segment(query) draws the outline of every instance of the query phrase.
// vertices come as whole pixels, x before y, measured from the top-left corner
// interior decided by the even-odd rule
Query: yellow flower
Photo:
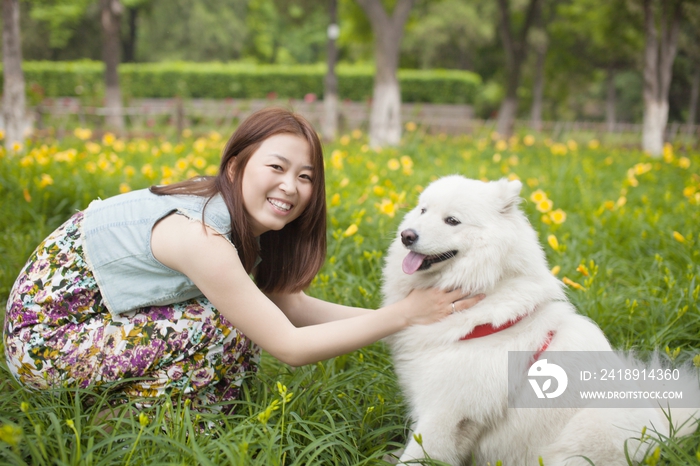
[[[547,213],[551,210],[553,206],[553,202],[549,199],[544,199],[539,202],[536,205],[537,210],[543,213]]]
[[[549,217],[550,216],[552,221],[556,224],[561,224],[565,222],[566,220],[566,214],[563,210],[559,209],[557,209],[549,213]]]
[[[198,156],[193,159],[192,163],[194,167],[200,170],[205,168],[207,166],[207,162],[205,158],[200,156]]]
[[[547,239],[548,243],[555,251],[559,251],[559,243],[555,235],[551,234],[550,234]]]
[[[541,220],[544,223],[551,226],[552,220],[549,215],[542,215]]]
[[[173,149],[173,147],[171,143],[167,141],[166,141],[161,144],[160,148],[163,153],[170,153]]]
[[[39,186],[41,188],[43,188],[49,185],[52,185],[54,182],[53,178],[48,174],[42,174],[40,179]]]
[[[23,191],[23,196],[26,202],[29,203],[30,203],[32,199],[28,189],[25,188]]]
[[[603,206],[605,209],[612,210],[615,206],[615,202],[610,200],[609,200],[604,202]]]
[[[691,163],[690,159],[686,157],[681,157],[679,160],[679,166],[684,169],[686,169],[690,167]]]
[[[397,159],[393,158],[389,160],[387,164],[388,168],[393,171],[398,170],[401,166],[400,162]]]
[[[404,155],[400,157],[401,166],[402,165],[404,169],[410,169],[412,168],[414,164],[410,156]]]
[[[331,164],[333,168],[337,170],[341,170],[343,167],[343,152],[337,149],[332,152],[331,157]]]
[[[4,131],[0,129],[0,140],[3,140],[5,136],[5,135]]]
[[[203,153],[207,146],[207,142],[206,139],[199,137],[193,144],[193,147],[197,153]]]
[[[508,145],[506,141],[501,139],[496,142],[495,149],[500,152],[501,151],[505,151],[508,147]]]
[[[114,134],[110,132],[106,132],[108,133],[105,133],[102,139],[103,144],[107,146],[110,146],[115,142],[116,138]]]
[[[333,208],[334,207],[340,204],[340,195],[339,193],[335,193],[331,198],[330,204]]]
[[[97,154],[101,151],[101,147],[99,144],[91,142],[86,142],[85,146],[89,152],[93,154]]]
[[[213,176],[217,175],[218,171],[219,171],[219,167],[215,165],[208,165],[205,170],[205,175],[209,176]]]
[[[139,415],[139,423],[141,427],[147,427],[149,423],[149,419],[147,415],[145,413],[141,412]]]
[[[526,135],[523,139],[523,144],[527,146],[531,146],[534,145],[535,141],[535,140],[534,136],[530,135]]]
[[[131,191],[131,190],[130,186],[126,183],[121,183],[119,187],[119,192],[121,193],[125,193]]]
[[[351,134],[354,139],[359,139],[361,138],[363,133],[362,132],[360,129],[356,129],[352,131]]]
[[[74,135],[78,138],[82,140],[87,140],[91,138],[92,136],[92,132],[90,129],[76,128],[74,131]]]
[[[588,268],[584,265],[586,264],[579,264],[579,265],[576,270],[580,273],[587,277],[589,274]]]
[[[348,237],[353,235],[358,232],[358,227],[357,225],[353,223],[344,231],[343,235],[344,237]]]
[[[28,156],[25,156],[20,159],[20,166],[24,168],[25,167],[27,167],[33,164],[34,163],[34,159],[32,157]]]
[[[389,199],[383,199],[381,204],[375,204],[381,213],[386,215],[392,218],[395,216],[396,210],[396,205]]]
[[[615,204],[615,206],[619,208],[620,207],[624,206],[626,204],[627,200],[625,196],[621,196],[617,201]]]
[[[528,178],[526,181],[527,185],[532,188],[538,186],[539,184],[539,180],[535,178]]]
[[[561,268],[558,264],[551,269],[551,274],[556,276],[560,272]]]
[[[341,188],[346,187],[349,183],[350,182],[348,178],[346,178],[348,177],[344,178],[340,181],[339,185]]]
[[[407,122],[405,126],[406,131],[411,132],[415,131],[417,128],[417,126],[415,122]]]
[[[572,140],[568,140],[567,143],[568,150],[575,151],[578,149],[578,145],[576,141]]]
[[[538,203],[542,201],[547,199],[547,196],[545,192],[540,189],[538,189],[531,194],[530,199],[532,201],[536,203]]]
[[[696,191],[696,187],[694,186],[689,186],[685,188],[684,187],[683,194],[684,196],[689,198],[693,196],[694,195]]]
[[[350,142],[350,137],[347,135],[345,135],[340,138],[340,144],[345,146],[349,144]]]
[[[12,150],[16,153],[22,151],[23,147],[22,143],[16,142],[12,144]]]
[[[184,138],[188,138],[192,136],[192,132],[191,129],[187,128],[182,131],[182,137]]]
[[[23,432],[21,428],[12,424],[3,424],[0,428],[0,440],[12,446],[17,446],[22,438]]]
[[[155,176],[155,172],[152,166],[152,165],[147,163],[141,167],[141,173],[147,177],[148,178],[152,178]]]
[[[550,148],[551,153],[554,155],[566,155],[568,152],[567,146],[561,143],[553,143],[551,147]]]
[[[670,143],[666,143],[665,145],[664,143],[663,154],[663,158],[666,163],[671,163],[674,159],[674,154],[673,147]]]
[[[216,131],[211,131],[209,134],[209,139],[214,142],[219,142],[217,141],[221,140],[221,134]]]
[[[183,158],[181,158],[176,161],[175,167],[180,171],[184,171],[188,168],[189,164],[187,160]]]
[[[600,146],[600,142],[596,139],[591,139],[593,140],[589,141],[588,146],[589,149],[598,149]]]
[[[563,277],[562,281],[567,285],[572,287],[575,289],[585,291],[587,290],[581,285],[580,284],[573,281],[567,277]]]
[[[378,196],[382,196],[384,195],[386,191],[384,187],[377,185],[376,184],[373,188],[373,190],[374,194]]]
[[[638,163],[633,167],[634,173],[634,175],[641,175],[648,172],[652,170],[652,164],[650,163]]]
[[[496,163],[500,162],[501,158],[502,158],[500,153],[495,153],[492,158],[493,162]]]
[[[676,231],[673,231],[673,238],[677,241],[681,243],[684,243],[686,240],[686,238],[680,233]]]

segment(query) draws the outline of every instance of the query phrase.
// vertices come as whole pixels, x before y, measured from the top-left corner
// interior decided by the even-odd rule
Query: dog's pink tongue
[[[402,264],[402,268],[403,272],[410,275],[417,271],[421,265],[425,257],[426,256],[412,251],[405,257]]]

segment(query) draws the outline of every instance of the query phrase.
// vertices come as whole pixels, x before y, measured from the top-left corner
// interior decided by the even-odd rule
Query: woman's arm
[[[301,327],[319,324],[356,317],[363,314],[377,311],[369,309],[347,306],[325,301],[309,296],[302,292],[285,294],[284,293],[270,294],[267,295],[272,301],[287,317],[296,327]],[[466,298],[455,304],[456,310],[462,310],[470,307],[474,305],[484,298],[483,294],[468,298]]]
[[[151,244],[154,255],[163,264],[188,276],[228,321],[269,353],[283,362],[295,366],[307,364],[337,356],[363,347],[411,325],[433,323],[448,315],[452,310],[451,303],[462,298],[461,291],[446,292],[434,289],[416,290],[403,300],[378,310],[339,320],[300,328],[295,327],[280,309],[258,289],[245,271],[235,250],[227,240],[209,230],[205,230],[200,223],[179,215],[170,215],[159,222],[153,230]],[[455,304],[457,311],[468,308],[468,300]]]
[[[367,313],[376,311],[369,309],[346,306],[325,301],[309,296],[302,292],[297,293],[279,293],[267,294],[271,300],[287,317],[296,327],[302,327],[330,322],[355,317]]]

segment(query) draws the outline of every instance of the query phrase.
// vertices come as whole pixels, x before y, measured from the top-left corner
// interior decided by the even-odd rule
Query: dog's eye
[[[453,226],[459,225],[461,222],[457,219],[454,217],[448,217],[444,220],[446,224]]]
[[[424,214],[425,213],[427,209],[425,208],[421,208],[420,210],[420,214]]]

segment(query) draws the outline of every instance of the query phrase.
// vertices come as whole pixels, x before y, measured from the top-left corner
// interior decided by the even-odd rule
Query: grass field
[[[439,176],[458,173],[474,178],[517,177],[523,181],[523,207],[542,242],[553,272],[568,285],[568,295],[581,312],[597,321],[616,348],[666,351],[672,356],[700,354],[700,153],[668,145],[662,158],[654,160],[635,150],[605,146],[588,138],[554,141],[523,134],[508,141],[428,135],[409,122],[402,146],[377,152],[366,147],[366,135],[357,131],[326,146],[327,197],[329,213],[329,249],[326,263],[308,293],[324,299],[364,307],[379,307],[382,258],[400,219],[428,183]],[[265,356],[259,376],[250,379],[234,416],[195,413],[177,399],[162,400],[147,408],[134,405],[106,425],[96,419],[119,390],[100,392],[65,388],[54,393],[33,393],[21,388],[0,364],[0,464],[63,465],[152,464],[330,465],[381,464],[383,455],[402,446],[406,433],[405,412],[386,348],[379,343],[345,356],[293,370]],[[0,156],[0,299],[4,303],[16,275],[35,246],[74,211],[85,208],[92,199],[202,174],[214,174],[227,133],[185,134],[178,140],[121,140],[108,133],[98,137],[88,130],[77,128],[73,137],[61,141],[37,140]],[[686,438],[666,440],[651,450],[644,464],[697,464],[700,460],[700,433]]]

